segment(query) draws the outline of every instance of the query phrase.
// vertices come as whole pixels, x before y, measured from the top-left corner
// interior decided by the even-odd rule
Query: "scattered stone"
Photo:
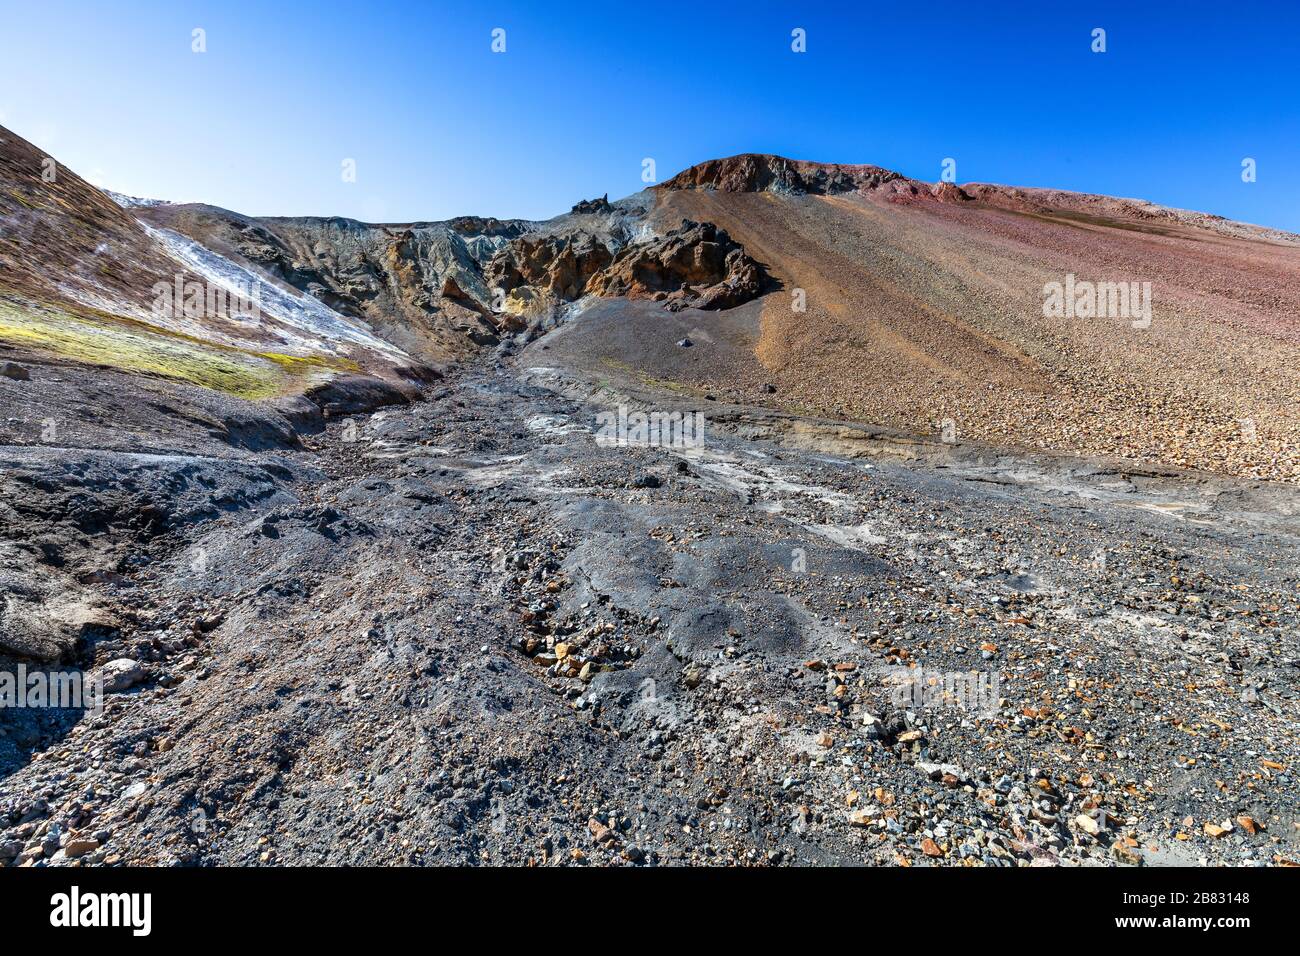
[[[125,691],[143,682],[148,675],[139,661],[126,658],[119,658],[108,662],[101,668],[92,674],[90,679],[92,683],[102,680],[104,693],[117,693]]]
[[[98,849],[100,842],[96,839],[89,837],[72,837],[64,844],[63,849],[66,856],[70,858],[77,858]]]
[[[1111,848],[1111,852],[1117,861],[1124,864],[1136,866],[1143,864],[1143,858],[1140,852],[1121,841],[1116,841]]]
[[[615,832],[596,818],[591,816],[588,821],[588,827],[594,841],[599,844],[604,844],[613,842],[616,838]]]
[[[196,634],[204,634],[209,633],[217,628],[224,620],[225,614],[217,612],[194,619],[193,629]]]
[[[1206,822],[1203,828],[1205,833],[1213,838],[1218,839],[1223,837],[1232,832],[1234,828],[1231,820],[1226,820],[1221,824],[1216,824],[1212,822]]]

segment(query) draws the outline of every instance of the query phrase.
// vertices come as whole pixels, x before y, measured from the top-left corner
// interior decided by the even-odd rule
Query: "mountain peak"
[[[707,161],[688,168],[656,188],[667,190],[710,189],[722,192],[777,192],[789,194],[833,194],[875,189],[887,183],[907,179],[899,173],[871,164],[835,164],[796,160],[770,154],[746,153],[720,159]]]

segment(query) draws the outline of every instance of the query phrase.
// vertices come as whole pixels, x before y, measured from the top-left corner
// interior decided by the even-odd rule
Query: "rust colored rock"
[[[592,277],[612,261],[613,255],[604,244],[590,234],[581,233],[568,237],[546,236],[525,236],[514,240],[496,254],[488,263],[483,275],[489,287],[509,293],[523,286],[529,286],[548,293],[561,301],[571,301],[581,296]]]
[[[636,298],[662,298],[669,309],[675,312],[685,308],[714,310],[734,307],[761,295],[768,283],[766,273],[725,231],[713,224],[685,220],[679,228],[660,239],[628,247],[621,251],[609,267],[593,279],[589,291],[597,295]]]
[[[931,194],[941,202],[966,202],[971,201],[973,197],[966,193],[962,188],[951,182],[939,182],[931,190]]]
[[[647,298],[662,301],[674,312],[688,307],[713,310],[734,307],[761,295],[769,283],[765,272],[725,231],[712,224],[685,220],[680,227],[662,237],[626,246],[615,255],[593,235],[522,237],[511,242],[494,256],[485,269],[485,279],[492,288],[511,293],[526,286],[560,301],[572,301],[587,294],[609,297]]]
[[[721,192],[760,192],[767,191],[794,194],[828,195],[874,189],[892,181],[905,178],[898,173],[873,165],[842,165],[793,160],[766,154],[743,154],[736,156],[702,163],[685,170],[656,188],[663,190],[711,189]]]

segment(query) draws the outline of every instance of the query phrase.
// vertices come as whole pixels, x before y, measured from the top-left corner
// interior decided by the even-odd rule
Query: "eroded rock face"
[[[558,305],[592,294],[663,300],[668,308],[728,309],[761,294],[767,280],[763,269],[720,229],[689,222],[666,236],[646,238],[647,214],[654,200],[613,203],[603,196],[578,202],[569,214],[546,223],[467,216],[446,221],[380,225],[338,217],[253,218],[201,204],[132,208],[142,221],[187,236],[206,248],[308,294],[343,316],[364,320],[375,333],[425,365],[460,358],[522,330]]]
[[[343,218],[252,219],[211,207],[177,206],[139,211],[142,218],[184,234],[222,254],[244,260],[269,275],[307,293],[343,315],[364,319],[383,336],[416,357],[439,359],[462,354],[473,345],[492,342],[500,328],[491,315],[491,294],[483,278],[483,267],[499,249],[524,232],[524,223],[481,217],[462,217],[441,223],[374,225]]]
[[[537,296],[568,302],[589,294],[607,297],[650,298],[675,311],[686,308],[719,309],[737,306],[763,293],[769,281],[765,272],[725,231],[712,224],[687,221],[664,237],[627,245],[615,253],[593,235],[582,233],[568,237],[521,237],[499,252],[485,268],[485,279],[490,286],[526,303]]]
[[[583,295],[591,279],[613,261],[613,255],[603,243],[587,232],[568,237],[542,236],[518,238],[496,254],[483,271],[488,287],[510,293],[526,285],[563,301],[571,301]]]
[[[762,294],[767,284],[766,272],[725,231],[713,224],[684,221],[680,227],[661,239],[627,247],[618,254],[608,268],[595,277],[588,290],[595,295],[653,299],[664,302],[674,312],[685,308],[722,309],[737,306]]]
[[[505,242],[522,232],[518,225],[465,217],[442,224],[418,224],[407,226],[375,226],[344,219],[310,219],[278,220],[251,224],[241,231],[235,246],[240,254],[298,287],[312,290],[343,308],[364,314],[374,302],[392,303],[424,310],[434,309],[443,287],[450,281],[468,297],[485,302],[488,294],[480,279],[481,267]]]
[[[343,316],[364,320],[374,332],[424,364],[456,359],[522,330],[557,306],[590,294],[654,299],[675,310],[690,307],[722,310],[759,296],[768,282],[762,268],[718,227],[689,222],[665,236],[645,238],[651,198],[611,204],[607,195],[578,202],[567,215],[545,223],[467,216],[446,221],[380,225],[338,217],[255,218],[200,204],[132,208],[141,221],[177,232],[222,255],[308,294]],[[826,177],[810,171],[799,182],[810,189],[831,188],[845,177]]]
[[[955,203],[972,201],[972,197],[953,182],[939,182],[931,190],[931,194],[941,202]]]
[[[736,156],[702,163],[685,170],[656,188],[664,190],[711,189],[723,192],[757,192],[768,191],[792,194],[834,194],[874,189],[891,182],[906,178],[895,172],[873,165],[841,165],[792,160],[768,154],[743,154]]]

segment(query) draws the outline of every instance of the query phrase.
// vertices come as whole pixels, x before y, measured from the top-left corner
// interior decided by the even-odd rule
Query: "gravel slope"
[[[1081,451],[1272,480],[1300,480],[1300,246],[1280,239],[1243,238],[1178,220],[1122,218],[1110,207],[1091,214],[993,196],[994,201],[906,201],[882,192],[812,195],[665,189],[658,192],[660,221],[705,220],[720,224],[785,285],[767,298],[755,350],[786,407],[933,434],[948,417],[962,436],[1013,446]],[[1151,283],[1151,327],[1137,328],[1125,318],[1047,318],[1043,313],[1045,283],[1065,283],[1068,273],[1083,281]],[[723,373],[708,383],[717,389],[735,384]],[[795,311],[795,289],[804,291],[806,312]]]

